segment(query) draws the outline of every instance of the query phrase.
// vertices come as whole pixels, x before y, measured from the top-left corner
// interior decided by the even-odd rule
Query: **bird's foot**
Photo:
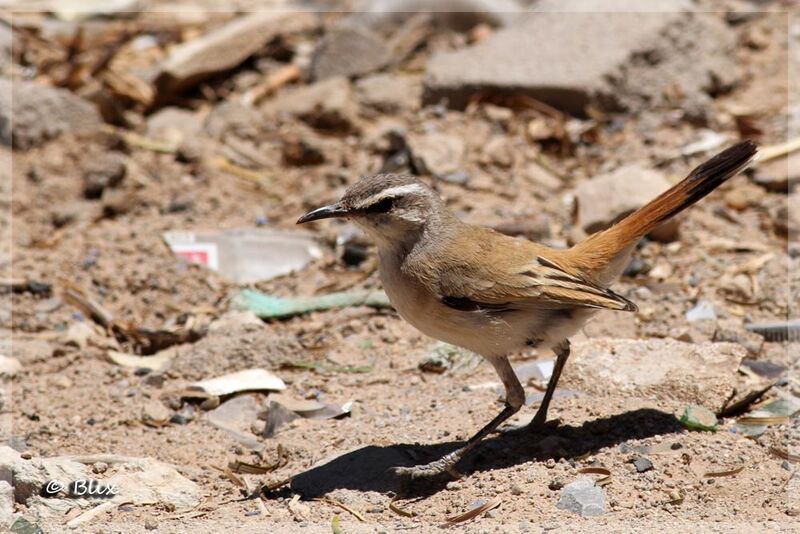
[[[395,475],[408,477],[412,479],[425,478],[430,478],[445,472],[449,473],[456,479],[463,476],[455,470],[454,466],[463,456],[463,449],[459,449],[450,453],[435,461],[426,464],[407,467],[395,467],[390,469]]]

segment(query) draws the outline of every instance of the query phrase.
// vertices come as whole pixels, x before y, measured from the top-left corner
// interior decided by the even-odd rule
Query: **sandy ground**
[[[369,135],[334,136],[318,134],[296,120],[276,126],[254,125],[264,157],[273,166],[267,188],[232,177],[205,161],[193,162],[135,147],[123,151],[130,162],[121,209],[108,211],[108,201],[82,197],[82,169],[93,156],[120,148],[111,133],[82,138],[69,135],[29,151],[4,152],[5,162],[13,157],[12,192],[4,190],[4,203],[13,215],[13,234],[5,231],[14,262],[4,266],[9,276],[53,284],[50,296],[24,291],[4,295],[14,313],[3,312],[2,327],[22,370],[6,385],[5,424],[16,448],[37,457],[97,453],[152,457],[170,464],[199,487],[203,499],[192,511],[174,510],[165,505],[113,507],[80,527],[85,532],[330,532],[337,515],[343,532],[429,532],[481,501],[499,500],[499,507],[457,528],[466,532],[643,532],[662,531],[757,532],[797,530],[798,494],[796,466],[772,454],[770,446],[797,451],[799,420],[773,426],[755,440],[732,431],[736,418],[725,419],[717,432],[688,431],[677,420],[687,402],[668,396],[636,397],[599,384],[593,391],[555,399],[549,416],[559,421],[538,435],[522,428],[536,410],[529,405],[457,467],[464,476],[411,483],[388,473],[389,467],[427,462],[457,447],[503,407],[497,389],[466,387],[497,380],[487,363],[467,371],[435,374],[417,368],[433,344],[390,310],[354,307],[258,324],[238,324],[234,319],[194,343],[180,344],[169,371],[145,374],[107,361],[105,347],[113,336],[101,333],[85,348],[67,342],[77,309],[64,298],[66,288],[76,288],[101,303],[119,323],[164,329],[184,324],[205,325],[225,315],[237,287],[217,274],[177,260],[160,237],[168,230],[254,227],[256,219],[264,216],[270,226],[289,229],[306,209],[337,197],[343,185],[380,166],[383,157],[370,147]],[[746,321],[774,321],[789,317],[797,295],[798,253],[774,227],[788,194],[757,187],[748,176],[738,176],[682,217],[679,239],[667,244],[646,240],[636,257],[654,270],[625,277],[614,287],[639,303],[637,315],[601,313],[576,338],[678,338],[693,343],[713,340],[724,324],[740,333]],[[525,122],[512,117],[500,135],[522,155],[508,169],[485,162],[485,135],[493,123],[481,106],[464,112],[404,111],[388,114],[360,111],[369,125],[390,118],[417,132],[431,122],[466,141],[470,161],[482,171],[477,187],[441,182],[438,189],[452,207],[473,222],[492,225],[511,216],[538,221],[548,242],[566,244],[572,237],[571,193],[582,180],[625,161],[670,153],[698,138],[699,128],[656,110],[626,117],[621,128],[606,122],[597,128],[597,142],[580,144],[564,153],[542,152],[561,180],[551,191],[531,183],[519,169],[533,151],[525,136]],[[292,396],[353,405],[349,417],[332,420],[295,419],[270,439],[249,432],[252,447],[209,423],[197,403],[175,404],[175,393],[193,381],[258,366],[280,375]],[[796,17],[790,39],[785,16],[761,15],[729,28],[738,38],[737,59],[743,82],[712,102],[717,116],[737,105],[754,110],[764,145],[785,141],[789,101],[787,40],[798,46]],[[341,289],[379,288],[374,249],[359,266],[346,266],[334,239],[344,228],[333,222],[312,227],[325,253],[302,272],[255,284],[258,290],[282,296],[311,295]],[[605,515],[586,518],[556,508],[562,486],[582,476],[582,469],[600,466],[610,470]],[[798,344],[767,342],[748,357],[788,367],[787,379],[764,399],[800,393],[796,375]],[[308,135],[325,147],[326,163],[308,167],[289,166],[282,161],[278,142],[290,134]],[[264,474],[242,475],[251,489],[292,479],[252,499],[222,470],[233,460],[278,467]],[[726,272],[762,257],[748,297],[739,296]],[[156,428],[142,424],[143,409],[157,402],[188,419]],[[15,510],[49,532],[62,531],[65,520],[18,503]],[[700,298],[713,301],[718,319],[707,324],[688,323],[683,316]],[[704,158],[702,154],[663,163],[662,168],[676,179]],[[734,377],[741,393],[765,384],[764,379],[744,371]],[[645,455],[654,469],[639,473],[631,461]],[[407,64],[416,82],[425,51]],[[552,355],[516,354],[515,363]],[[740,469],[734,476],[708,477],[706,473]],[[735,126],[723,117],[721,129],[736,137]],[[566,391],[581,378],[567,376],[562,386]],[[265,394],[251,394],[263,407],[269,401]],[[200,104],[206,109],[221,106],[221,101]],[[321,364],[315,369],[296,367],[308,362]],[[753,45],[751,35],[769,37]]]

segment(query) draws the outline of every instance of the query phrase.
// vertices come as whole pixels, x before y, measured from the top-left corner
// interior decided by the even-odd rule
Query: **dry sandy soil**
[[[537,112],[478,103],[462,111],[431,106],[376,110],[354,95],[359,131],[320,131],[291,116],[275,123],[258,116],[239,118],[224,107],[284,56],[316,42],[325,30],[302,32],[188,94],[179,104],[202,115],[216,112],[229,135],[223,140],[201,130],[199,156],[162,153],[122,140],[119,133],[67,134],[28,151],[3,149],[4,163],[14,162],[11,181],[3,186],[3,201],[14,222],[5,228],[5,276],[53,285],[49,293],[19,287],[1,296],[10,306],[0,316],[6,338],[3,353],[17,358],[22,368],[5,385],[3,439],[34,458],[98,453],[157,458],[197,484],[202,500],[190,511],[161,504],[111,507],[76,528],[88,532],[332,532],[335,515],[342,532],[430,532],[480,501],[499,499],[499,507],[455,528],[469,532],[797,531],[798,495],[797,465],[776,456],[771,447],[797,452],[799,419],[774,425],[755,440],[733,431],[736,417],[725,418],[716,432],[689,431],[676,419],[688,402],[678,394],[639,395],[618,390],[608,381],[572,370],[560,386],[577,394],[557,397],[549,413],[556,422],[541,434],[529,434],[521,426],[536,410],[530,405],[457,467],[464,477],[410,483],[387,472],[390,467],[426,462],[455,448],[503,407],[498,389],[467,387],[497,380],[489,365],[436,374],[417,367],[433,344],[390,310],[356,306],[260,323],[242,322],[225,315],[239,287],[205,268],[179,261],[161,239],[165,230],[251,228],[263,217],[269,227],[291,229],[300,213],[340,195],[344,186],[383,165],[386,139],[375,133],[390,120],[414,135],[434,128],[465,141],[469,182],[439,180],[436,187],[454,210],[473,222],[493,225],[508,219],[522,221],[534,236],[563,247],[577,236],[571,207],[578,184],[631,160],[658,167],[675,181],[712,151],[681,157],[679,151],[709,127],[735,140],[744,128],[754,128],[763,146],[785,142],[789,117],[799,113],[797,94],[790,102],[788,67],[799,68],[800,18],[759,13],[725,22],[736,43],[737,85],[707,101],[710,124],[699,126],[668,107],[575,120],[584,133],[532,141],[528,126]],[[799,394],[797,344],[765,342],[745,332],[743,324],[796,318],[799,249],[780,229],[790,195],[768,190],[743,174],[681,217],[679,236],[667,244],[647,239],[636,254],[638,265],[614,287],[641,307],[637,314],[601,313],[577,338],[679,339],[693,344],[721,339],[724,329],[734,332],[726,339],[750,348],[749,359],[783,366],[779,382],[762,401]],[[265,423],[253,418],[243,440],[210,424],[198,402],[179,402],[175,393],[193,382],[250,367],[263,367],[283,378],[292,397],[353,404],[349,417],[327,420],[295,419],[270,439],[257,435]],[[149,373],[111,363],[106,357],[109,344],[131,353],[139,347],[128,336],[111,334],[83,317],[97,331],[85,347],[69,340],[68,331],[82,316],[64,294],[71,287],[100,303],[120,325],[163,329],[225,321],[196,342],[178,345],[169,370]],[[347,265],[335,238],[351,230],[327,221],[311,227],[325,253],[302,271],[254,285],[260,291],[279,296],[307,296],[345,289],[380,288],[373,247],[359,264]],[[609,469],[605,514],[586,518],[556,507],[562,486],[578,479],[586,466]],[[94,200],[83,195],[88,162],[110,152],[123,156],[128,172],[116,192]],[[462,46],[465,39],[444,31],[390,70],[420,90],[425,62],[433,51]],[[57,517],[40,505],[16,503],[15,512],[49,532],[59,532],[85,509]],[[254,148],[261,163],[245,159],[262,181],[227,172],[215,162],[243,143]],[[285,158],[285,140],[304,138],[325,155],[322,163],[297,167]],[[275,467],[264,474],[243,474],[250,491],[271,486],[253,497],[223,470],[234,460]],[[719,379],[736,385],[739,395],[765,385],[768,379],[744,369]],[[713,302],[717,320],[689,324],[684,314],[703,298]],[[155,403],[184,419],[154,428],[141,421]],[[125,129],[146,135],[147,114],[130,104]],[[545,162],[552,173],[543,183],[523,171],[532,162]],[[631,460],[648,457],[654,469],[639,473]],[[205,21],[179,37],[187,40],[202,33]],[[514,364],[552,355],[516,354]],[[714,477],[705,474],[741,468],[735,475]],[[267,407],[267,394],[254,393],[256,404]],[[730,273],[741,265],[747,286]]]

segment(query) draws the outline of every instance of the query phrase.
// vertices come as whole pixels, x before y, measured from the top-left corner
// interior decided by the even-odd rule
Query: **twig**
[[[120,128],[109,125],[103,125],[102,130],[112,134],[119,135],[126,144],[155,152],[164,153],[176,153],[178,146],[172,143],[162,140],[149,138]]]
[[[729,470],[717,472],[708,472],[704,473],[703,477],[724,477],[733,476],[739,473],[746,468],[746,464],[737,468]]]
[[[64,300],[77,307],[87,316],[108,330],[115,326],[114,318],[112,314],[97,302],[90,298],[85,296],[81,291],[75,288],[67,288],[63,294]]]
[[[759,157],[756,163],[758,165],[762,164],[766,162],[783,156],[798,150],[800,150],[800,137],[778,144],[764,147],[759,150]]]
[[[336,506],[350,513],[354,516],[360,521],[365,522],[366,520],[362,514],[355,510],[340,502],[330,498],[318,498],[317,501],[322,502]]]
[[[482,514],[499,506],[502,502],[500,498],[493,499],[494,500],[487,502],[482,505],[477,507],[457,516],[447,518],[445,526],[451,525],[464,522],[474,518]]]
[[[118,505],[117,503],[112,501],[107,501],[86,511],[67,522],[65,526],[72,528],[89,521],[98,515]]]
[[[269,74],[263,82],[250,89],[241,97],[241,101],[244,105],[251,106],[255,106],[267,96],[285,85],[300,78],[302,72],[298,66],[292,64],[283,67]]]

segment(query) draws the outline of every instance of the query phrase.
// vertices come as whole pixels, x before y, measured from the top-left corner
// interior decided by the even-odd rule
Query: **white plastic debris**
[[[247,284],[270,279],[302,269],[311,261],[322,257],[322,251],[311,234],[304,232],[267,229],[239,229],[235,230],[199,232],[186,231],[166,232],[163,237],[170,249],[178,256],[191,263],[196,263],[218,272],[223,276],[239,284]]]
[[[684,156],[689,156],[708,152],[718,148],[728,140],[727,136],[705,128],[701,133],[700,139],[684,146],[681,150],[681,154]]]
[[[713,303],[707,300],[700,300],[693,308],[686,312],[685,317],[687,321],[692,322],[704,320],[716,320],[717,317],[714,308]]]
[[[190,388],[200,390],[211,395],[222,396],[236,393],[244,391],[280,391],[286,389],[286,386],[282,379],[267,370],[258,368],[244,370],[222,376],[197,382],[191,385]]]
[[[142,356],[120,352],[113,350],[108,350],[107,357],[111,362],[124,367],[143,369],[149,369],[154,372],[161,372],[167,369],[170,365],[172,360],[176,354],[175,348],[168,348],[157,353],[151,356]]]
[[[553,372],[555,362],[552,358],[547,360],[542,360],[527,362],[514,368],[514,371],[521,383],[525,384],[527,382],[532,379],[539,381],[545,381],[549,380]]]

